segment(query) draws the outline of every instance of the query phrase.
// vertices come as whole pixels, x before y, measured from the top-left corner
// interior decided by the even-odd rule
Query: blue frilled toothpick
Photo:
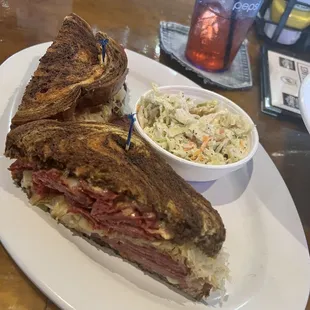
[[[108,44],[109,40],[107,39],[101,39],[103,40],[99,40],[100,43],[102,47],[102,61],[104,61],[106,49],[106,45]]]
[[[130,120],[130,126],[127,138],[126,147],[125,145],[125,150],[128,151],[130,147],[131,139],[133,128],[134,122],[136,121],[135,116],[136,113],[132,113],[128,115],[128,117]]]

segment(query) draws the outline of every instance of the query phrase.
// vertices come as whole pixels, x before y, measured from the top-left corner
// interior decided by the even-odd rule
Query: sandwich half
[[[144,271],[154,274],[190,297],[199,300],[208,295],[211,289],[223,289],[228,270],[225,253],[221,250],[225,237],[225,230],[221,217],[209,202],[180,177],[139,137],[133,134],[130,149],[125,151],[127,132],[117,125],[87,122],[60,122],[52,120],[41,120],[22,125],[14,129],[7,135],[5,156],[16,160],[10,167],[13,180],[27,193],[31,204],[38,206],[49,212],[53,218],[67,227],[85,236],[101,246],[109,246],[123,258],[138,265]]]
[[[73,13],[65,17],[64,21],[55,40],[41,59],[39,65],[32,78],[27,86],[18,110],[12,120],[12,128],[31,121],[43,119],[56,119],[61,121],[70,120],[92,120],[105,122],[113,119],[114,115],[118,115],[125,97],[126,91],[124,84],[127,73],[127,57],[123,48],[106,34],[99,32],[94,35],[89,24],[77,15]],[[105,46],[101,44],[104,40],[109,41]]]

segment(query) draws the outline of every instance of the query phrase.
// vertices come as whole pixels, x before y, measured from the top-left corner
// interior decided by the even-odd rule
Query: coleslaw
[[[227,109],[223,107],[215,100],[203,102],[197,104],[194,99],[185,97],[184,93],[174,94],[167,94],[159,91],[156,85],[153,85],[153,91],[142,97],[137,107],[137,115],[140,126],[150,138],[163,148],[175,155],[187,160],[203,164],[218,165],[223,165],[239,161],[245,157],[249,151],[249,136],[253,127],[243,116],[231,112]]]

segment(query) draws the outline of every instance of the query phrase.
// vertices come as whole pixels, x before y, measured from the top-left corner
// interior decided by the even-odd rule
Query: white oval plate
[[[225,246],[230,255],[230,264],[232,281],[227,286],[228,297],[221,309],[246,309],[250,310],[285,309],[299,310],[304,309],[308,296],[310,284],[310,264],[307,246],[302,227],[293,201],[279,173],[264,149],[260,146],[254,159],[244,168],[212,183],[194,183],[194,187],[210,200],[222,216],[227,229],[227,238]],[[29,206],[25,194],[13,185],[7,168],[10,162],[2,156],[0,160],[0,233],[1,241],[15,261],[35,284],[50,298],[62,308],[91,310],[102,309],[156,310],[161,309],[201,309],[207,309],[205,304],[191,302],[122,260],[97,249],[53,221],[47,214]],[[5,137],[9,127],[10,118],[15,111],[21,99],[25,87],[36,67],[39,59],[45,52],[50,43],[45,43],[25,49],[9,58],[0,68],[0,92],[1,96],[0,109],[0,136],[3,154]],[[127,50],[129,65],[128,86],[131,92],[128,107],[132,108],[139,96],[149,89],[152,82],[162,85],[196,85],[173,70],[143,56]]]
[[[302,118],[309,133],[310,133],[310,74],[309,74],[302,83],[300,88],[299,97],[299,106]]]

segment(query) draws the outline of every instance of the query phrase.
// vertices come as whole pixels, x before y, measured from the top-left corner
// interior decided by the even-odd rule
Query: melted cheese
[[[96,233],[105,234],[105,232],[100,230],[93,229],[91,224],[82,214],[74,213],[70,212],[69,206],[66,202],[63,195],[55,196],[46,206],[50,209],[50,212],[53,218],[67,226],[67,227],[89,235],[92,233]]]
[[[77,186],[79,183],[77,178],[68,177],[70,178],[66,178],[66,183],[69,187],[69,188],[73,189],[72,188]]]
[[[23,173],[23,177],[21,181],[21,187],[27,189],[27,188],[31,188],[32,184],[32,171],[26,170]]]
[[[147,229],[145,230],[151,234],[159,234],[162,238],[166,240],[170,240],[173,239],[174,235],[173,233],[168,231],[169,230],[165,227],[165,223],[161,223],[159,226],[159,229],[155,230],[156,229]]]

